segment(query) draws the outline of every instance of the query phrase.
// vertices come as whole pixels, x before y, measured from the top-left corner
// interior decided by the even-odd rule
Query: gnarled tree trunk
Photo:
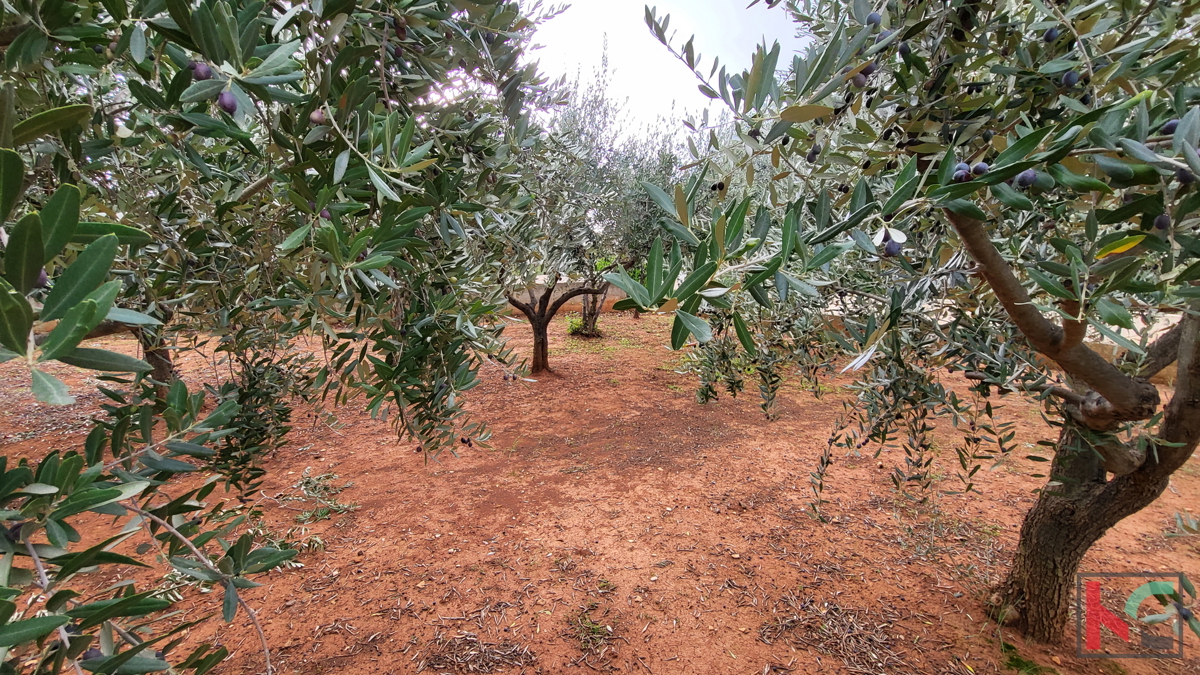
[[[1051,479],[1025,517],[1012,567],[989,600],[996,614],[1036,641],[1058,642],[1067,624],[1073,580],[1086,551],[1114,525],[1153,502],[1167,487],[1170,475],[1188,461],[1200,439],[1200,316],[1186,313],[1179,324],[1149,347],[1146,360],[1136,377],[1128,375],[1084,344],[1086,324],[1066,319],[1060,327],[1043,316],[991,241],[983,223],[947,211],[963,243],[980,267],[983,278],[1032,347],[1056,362],[1085,392],[1050,386],[1042,389],[1063,400],[1067,415],[1052,464]],[[1161,441],[1148,452],[1117,442],[1109,432],[1117,431],[1123,422],[1147,421],[1159,411],[1159,392],[1147,379],[1177,360],[1178,375],[1175,393],[1165,410],[1156,435]],[[1079,315],[1079,305],[1063,302],[1069,316]]]
[[[558,283],[557,275],[547,286],[539,298],[534,298],[532,288],[529,292],[529,303],[522,302],[509,292],[506,297],[509,303],[518,309],[528,318],[533,334],[533,357],[530,372],[535,375],[551,370],[548,361],[548,329],[550,322],[565,303],[572,298],[582,295],[594,295],[602,293],[605,289],[584,287],[573,289],[562,294],[557,300],[550,302]]]
[[[1159,461],[1149,460],[1132,473],[1106,481],[1095,476],[1095,470],[1103,472],[1090,449],[1079,443],[1078,435],[1069,428],[1063,430],[1054,464],[1062,467],[1062,473],[1052,473],[1052,478],[1065,481],[1092,466],[1092,477],[1073,487],[1067,483],[1043,489],[1037,502],[1024,519],[1016,554],[1008,576],[995,591],[991,603],[1005,620],[1035,641],[1058,642],[1067,626],[1071,595],[1080,563],[1091,546],[1120,521],[1151,504],[1167,487],[1170,474],[1185,462],[1195,446],[1195,441],[1180,448],[1158,448]],[[1072,462],[1080,467],[1061,466]]]

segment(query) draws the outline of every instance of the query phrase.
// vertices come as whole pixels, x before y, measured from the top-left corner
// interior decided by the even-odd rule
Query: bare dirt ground
[[[602,318],[603,340],[569,338],[561,317],[551,330],[552,375],[535,382],[505,382],[500,371],[484,371],[484,384],[469,393],[469,405],[496,432],[490,448],[461,447],[430,462],[384,422],[342,409],[340,429],[329,428],[300,407],[288,445],[267,461],[268,478],[255,506],[275,533],[295,528],[300,503],[281,500],[304,474],[335,473],[335,485],[352,484],[336,499],[359,507],[292,530],[292,538],[318,537],[324,547],[301,554],[302,568],[274,572],[244,596],[259,610],[279,673],[569,673],[573,672],[722,673],[1200,673],[1200,640],[1188,635],[1186,661],[1076,660],[1073,641],[1052,648],[1029,644],[985,619],[982,600],[1011,557],[1020,521],[1042,481],[1028,476],[1043,469],[1021,452],[977,476],[979,494],[938,497],[924,506],[895,491],[888,475],[903,459],[899,451],[835,457],[824,497],[825,524],[812,517],[809,481],[846,394],[835,390],[818,400],[792,382],[780,396],[780,420],[765,422],[754,391],[702,407],[694,401],[694,379],[674,373],[680,356],[667,350],[669,319],[652,316],[635,319],[609,314]],[[1155,504],[1116,527],[1088,554],[1083,570],[1110,572],[1184,571],[1200,577],[1200,537],[1167,538],[1175,513],[1200,503],[1200,458],[1194,457]],[[0,366],[0,451],[13,458],[78,447],[102,397],[88,392],[73,406],[52,409],[32,402],[17,366]],[[192,631],[195,640],[218,640],[234,653],[218,673],[261,673],[257,640],[243,614],[229,627],[214,619]],[[1035,406],[1005,398],[1002,418],[1016,421],[1021,444],[1053,437]],[[941,489],[956,489],[952,429],[939,422]],[[184,620],[212,612],[217,597],[184,588]],[[184,355],[184,377],[197,385],[214,374],[203,358]],[[57,369],[78,394],[94,389],[79,370]],[[519,325],[511,330],[517,349],[529,351],[529,332]],[[110,337],[104,347],[133,352],[132,341]],[[163,574],[121,572],[151,583]],[[95,581],[99,588],[122,578],[118,573]]]

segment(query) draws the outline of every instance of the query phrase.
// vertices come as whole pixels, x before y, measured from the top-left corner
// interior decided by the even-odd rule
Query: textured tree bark
[[[1050,473],[1058,485],[1047,485],[1039,494],[1039,499],[1023,520],[1017,551],[1007,577],[990,599],[998,618],[1022,631],[1027,637],[1042,642],[1054,642],[1067,624],[1072,584],[1075,572],[1090,546],[1102,536],[1109,527],[1089,509],[1088,497],[1104,485],[1105,474],[1094,453],[1090,452],[1077,430],[1068,424],[1061,431]]]
[[[1103,470],[1095,456],[1086,446],[1080,447],[1078,435],[1069,427],[1061,434],[1052,477],[1063,482],[1060,486],[1049,485],[1042,490],[1034,507],[1026,514],[1012,566],[1006,578],[995,590],[991,602],[998,617],[1035,641],[1050,643],[1060,641],[1067,625],[1075,575],[1086,552],[1113,526],[1152,503],[1166,488],[1174,465],[1148,461],[1134,473],[1105,482]]]
[[[531,321],[531,326],[533,333],[533,356],[531,369],[531,373],[536,375],[550,370],[548,360],[548,325],[539,321]]]

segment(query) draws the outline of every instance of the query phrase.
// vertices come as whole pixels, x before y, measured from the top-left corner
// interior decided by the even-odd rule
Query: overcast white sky
[[[696,51],[702,55],[702,72],[707,74],[716,55],[731,73],[749,68],[754,47],[766,38],[768,45],[777,39],[784,49],[779,61],[781,68],[790,62],[790,54],[798,49],[801,41],[794,37],[793,26],[783,8],[766,9],[765,1],[747,10],[748,0],[660,0],[648,3],[641,0],[574,0],[567,12],[540,26],[534,41],[544,47],[534,52],[543,73],[553,78],[565,74],[572,78],[581,67],[585,81],[601,60],[604,41],[607,36],[610,67],[614,70],[612,92],[617,101],[627,99],[626,109],[635,122],[652,122],[658,115],[671,116],[674,102],[674,117],[681,118],[685,110],[695,112],[712,103],[697,90],[698,80],[651,34],[644,21],[644,6],[657,6],[657,16],[671,15],[668,33],[676,34],[672,44],[678,49],[694,33]]]

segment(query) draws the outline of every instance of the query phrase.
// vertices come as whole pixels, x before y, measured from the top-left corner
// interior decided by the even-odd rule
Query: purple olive
[[[119,46],[118,42],[114,41],[109,43],[108,48],[111,51],[116,52]]]
[[[80,657],[83,660],[91,660],[103,658],[104,656],[103,652],[99,649],[95,648],[90,648],[83,653]]]
[[[901,57],[908,57],[911,53],[911,46],[906,42],[901,42],[898,47],[898,51]]]
[[[204,63],[196,63],[193,69],[193,78],[198,81],[204,81],[212,78],[213,74],[211,67]]]
[[[966,170],[959,170],[954,173],[953,177],[953,181],[959,183],[968,182],[971,178],[971,173]]]
[[[194,71],[196,67],[199,63],[193,60],[189,60],[191,61],[188,61],[185,67],[189,70]]]
[[[875,41],[876,45],[886,39],[892,35],[892,30],[884,30],[876,37]]]
[[[1175,176],[1177,181],[1182,185],[1189,185],[1196,181],[1196,176],[1190,171],[1182,168],[1177,170]]]
[[[901,245],[897,242],[893,240],[889,240],[885,245],[883,253],[884,257],[895,257],[899,255],[901,251]]]
[[[881,24],[882,18],[880,14],[876,12],[871,12],[866,18],[866,24],[872,26],[878,26]]]
[[[48,285],[49,281],[48,275],[43,268],[39,273],[38,279],[36,281],[34,287],[39,289],[44,288]]]
[[[958,162],[954,168],[955,172],[965,172],[970,171],[970,164],[963,162]]]
[[[1015,179],[1015,183],[1018,187],[1027,188],[1031,186],[1036,182],[1038,175],[1036,171],[1032,169],[1028,169],[1018,174]]]
[[[218,106],[224,111],[229,114],[233,114],[237,111],[238,105],[236,98],[230,91],[223,91],[218,95],[217,102]]]
[[[326,123],[326,117],[324,111],[319,108],[312,111],[309,116],[309,121],[315,125],[322,125]]]
[[[873,61],[868,63],[860,72],[860,73],[864,75],[869,76],[875,73],[878,68],[878,64]]]
[[[1172,222],[1171,218],[1168,214],[1164,213],[1156,217],[1153,222],[1155,228],[1161,230],[1166,230],[1171,226]]]
[[[981,176],[988,172],[990,168],[988,164],[984,162],[979,162],[973,166],[971,170],[974,175]]]
[[[1061,78],[1062,85],[1066,87],[1073,87],[1079,82],[1080,76],[1078,72],[1072,70],[1064,73]]]
[[[95,44],[97,45],[93,45],[93,51],[98,54],[103,53],[104,51],[104,46],[99,44]]]
[[[332,218],[330,211],[327,209],[322,209],[320,212],[320,217],[326,220],[331,220]]]
[[[1043,40],[1048,43],[1052,43],[1058,39],[1060,33],[1057,27],[1051,27],[1044,32],[1043,36]]]
[[[1165,134],[1174,134],[1177,128],[1180,121],[1179,119],[1172,119],[1165,123],[1160,129],[1160,133]]]
[[[867,84],[867,76],[861,73],[859,73],[854,75],[851,81],[854,86],[858,88],[864,88]]]

